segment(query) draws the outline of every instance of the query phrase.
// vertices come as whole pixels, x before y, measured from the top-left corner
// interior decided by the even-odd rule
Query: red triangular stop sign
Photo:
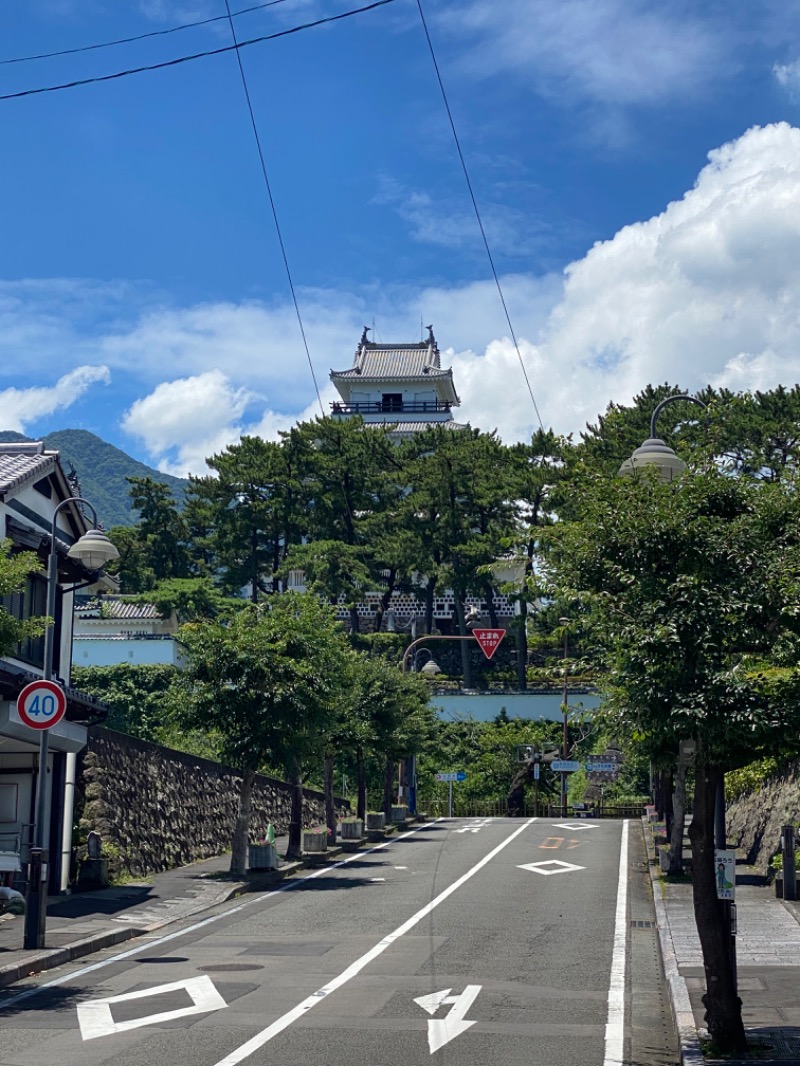
[[[476,629],[472,630],[473,635],[477,640],[487,659],[491,659],[503,639],[506,631],[502,629]]]

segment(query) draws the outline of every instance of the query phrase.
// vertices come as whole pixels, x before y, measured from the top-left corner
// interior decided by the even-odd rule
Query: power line
[[[141,73],[172,67],[198,59],[222,54],[252,45],[285,37],[306,30],[345,19],[395,2],[397,0],[375,0],[370,4],[335,15],[323,18],[271,34],[249,39],[238,44],[178,57],[174,59],[157,63],[119,71],[112,74],[76,80],[69,82],[11,93],[0,94],[0,101],[8,100],[74,88],[97,83],[106,82]]]
[[[201,20],[186,23],[125,38],[81,46],[48,53],[37,54],[0,60],[0,65],[9,65],[76,54],[136,42],[147,39],[166,35],[192,28],[204,26],[226,19],[225,14]],[[246,8],[233,13],[233,18],[285,2],[287,0],[267,0],[269,1]]]
[[[516,352],[539,425],[544,433],[544,427],[540,413],[523,360],[489,244],[463,153],[434,49],[420,0],[416,0],[423,28],[429,48],[436,75],[468,189],[492,273]]]
[[[301,334],[317,398],[323,418],[324,411],[319,388],[311,357],[291,271],[266,166],[265,158],[256,122],[248,85],[236,36],[235,28],[228,0],[224,0],[232,37],[252,129],[259,157],[263,179],[268,197],[282,257]]]

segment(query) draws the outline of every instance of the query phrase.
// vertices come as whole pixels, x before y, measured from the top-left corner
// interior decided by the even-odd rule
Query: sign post
[[[434,775],[437,781],[449,783],[449,801],[448,808],[449,812],[448,817],[452,818],[453,814],[453,782],[463,782],[467,776],[465,771],[457,771],[455,772],[441,772]]]
[[[18,715],[23,724],[39,732],[39,756],[37,786],[37,836],[30,850],[28,881],[28,896],[25,915],[24,944],[26,948],[44,948],[44,937],[49,857],[49,852],[44,846],[43,826],[46,806],[49,745],[49,730],[61,720],[66,712],[67,704],[65,693],[60,685],[50,679],[40,679],[27,684],[18,695],[16,706]]]

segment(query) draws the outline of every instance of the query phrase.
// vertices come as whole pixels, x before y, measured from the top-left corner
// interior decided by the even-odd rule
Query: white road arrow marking
[[[78,1005],[77,1011],[82,1037],[84,1041],[186,1016],[224,1008],[228,1006],[209,977],[205,976],[174,982],[153,988],[101,999]],[[192,1001],[192,1006],[158,1013],[122,1022],[114,1022],[111,1010],[111,1004],[146,998],[178,990],[185,990]]]
[[[585,869],[585,867],[578,865],[557,860],[549,860],[543,862],[520,865],[519,868],[524,870],[533,872],[547,876],[555,874]]]
[[[413,1000],[431,1015],[443,1005],[452,1004],[450,1011],[443,1019],[433,1019],[428,1022],[428,1041],[431,1055],[474,1025],[475,1021],[465,1020],[465,1016],[477,997],[483,986],[468,985],[460,995],[450,996],[451,989],[447,989]]]
[[[414,1001],[428,1013],[432,1015],[440,1008],[450,994],[452,990],[450,988],[414,999]],[[450,1001],[455,1002],[452,996]]]
[[[486,825],[488,825],[493,820],[490,818],[479,820],[474,820],[472,824],[457,830],[454,830],[455,833],[477,833]]]

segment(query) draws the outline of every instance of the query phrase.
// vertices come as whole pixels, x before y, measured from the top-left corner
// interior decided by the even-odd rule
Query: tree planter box
[[[364,824],[362,820],[358,819],[351,821],[341,821],[341,840],[358,840],[362,838],[364,829]]]
[[[385,814],[382,812],[366,812],[366,829],[372,831],[383,830],[385,827]]]
[[[252,870],[265,870],[278,868],[278,859],[276,845],[264,844],[258,845],[250,845],[248,849],[248,868]]]
[[[408,807],[405,805],[393,805],[391,810],[392,812],[392,822],[395,823],[404,822],[408,816]]]
[[[327,849],[327,831],[319,832],[310,832],[304,831],[302,835],[302,848],[304,852],[315,853],[324,853]]]
[[[662,846],[658,850],[660,868],[662,873],[666,874],[669,872],[670,860],[670,848]]]

